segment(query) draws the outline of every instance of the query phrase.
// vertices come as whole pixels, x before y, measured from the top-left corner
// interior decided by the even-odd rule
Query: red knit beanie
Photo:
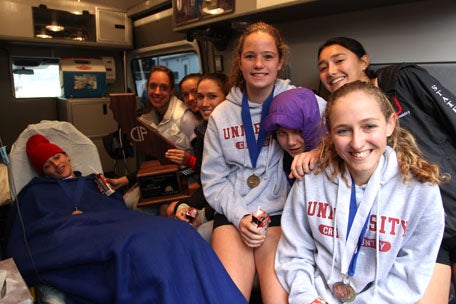
[[[29,138],[26,144],[26,152],[28,156],[30,162],[33,167],[37,173],[41,175],[44,163],[52,156],[58,153],[65,153],[60,147],[56,145],[51,143],[48,139],[40,134],[35,134]]]

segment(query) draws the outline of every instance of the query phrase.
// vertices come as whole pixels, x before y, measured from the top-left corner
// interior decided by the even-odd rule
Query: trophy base
[[[189,197],[188,178],[180,174],[178,165],[174,164],[162,164],[156,160],[143,162],[138,172],[137,178],[140,189],[140,199],[138,203],[138,206],[167,203]]]

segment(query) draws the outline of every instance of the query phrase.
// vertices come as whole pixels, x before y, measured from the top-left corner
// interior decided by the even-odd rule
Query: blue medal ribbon
[[[367,230],[367,226],[370,213],[369,213],[360,234],[358,241],[357,246],[351,260],[348,271],[348,276],[352,277],[355,273],[357,260],[361,246],[362,246],[363,240]],[[356,214],[358,208],[356,200],[356,195],[355,182],[352,176],[352,186],[350,202],[349,215],[347,230],[347,235],[346,239],[347,239]]]
[[[241,115],[247,142],[247,146],[252,165],[255,170],[258,157],[260,153],[266,138],[266,132],[263,125],[263,121],[269,112],[269,106],[272,101],[273,97],[274,87],[272,92],[264,102],[263,101],[262,108],[260,126],[258,137],[256,141],[249,107],[247,92],[244,92],[243,95]]]
[[[66,195],[70,200],[73,204],[75,208],[77,207],[81,199],[83,192],[84,186],[86,181],[84,177],[79,177],[76,188],[74,191],[71,190],[69,185],[64,181],[60,179],[57,179],[57,182]]]

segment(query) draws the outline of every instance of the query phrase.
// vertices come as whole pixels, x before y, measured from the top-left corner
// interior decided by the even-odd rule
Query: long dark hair
[[[339,45],[349,50],[354,53],[357,57],[361,59],[363,55],[368,55],[365,49],[360,42],[354,39],[346,37],[334,37],[329,39],[319,47],[317,56],[319,57],[324,48],[333,45]],[[376,78],[375,72],[368,66],[365,71],[367,77],[370,79]]]

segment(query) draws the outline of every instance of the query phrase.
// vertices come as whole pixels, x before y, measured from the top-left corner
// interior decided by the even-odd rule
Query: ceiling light
[[[79,41],[85,41],[86,39],[87,38],[83,35],[76,35],[78,36],[74,36],[70,39],[74,40]]]
[[[215,15],[222,14],[224,11],[225,10],[221,8],[209,9],[205,7],[204,6],[203,11],[206,14]]]
[[[44,38],[46,39],[53,38],[52,36],[44,33],[38,33],[40,34],[36,34],[35,37],[40,38]]]
[[[204,0],[202,4],[202,9],[203,13],[211,15],[216,15],[224,13],[224,9],[219,7],[218,0]]]
[[[52,25],[47,25],[44,27],[48,30],[55,32],[59,32],[64,30],[66,28],[63,26],[58,25],[54,24],[50,24]]]

